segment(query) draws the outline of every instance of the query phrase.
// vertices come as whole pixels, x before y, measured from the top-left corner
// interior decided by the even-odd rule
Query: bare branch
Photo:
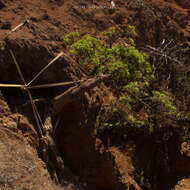
[[[29,22],[30,21],[26,20],[24,22],[18,25],[9,32],[8,33],[6,36],[7,37],[8,36],[23,26]]]
[[[42,131],[38,117],[39,117],[37,110],[37,108],[34,103],[32,96],[28,88],[27,87],[26,82],[19,66],[13,53],[11,49],[10,51],[11,55],[16,66],[18,72],[20,76],[20,77],[24,84],[24,88],[27,92],[30,100],[33,112],[37,126],[38,130],[40,134],[41,137],[43,135]]]
[[[63,52],[60,52],[52,61],[51,60],[49,64],[47,64],[35,77],[26,85],[29,86],[33,81],[34,83],[34,79],[35,80],[48,68],[57,60],[63,55]]]
[[[152,50],[148,52],[156,55],[159,55],[163,57],[168,59],[169,60],[174,61],[174,62],[179,64],[182,65],[182,63],[174,58],[171,57],[167,55],[161,51],[156,48],[152,47],[148,45],[146,47],[150,49],[148,50]]]
[[[0,87],[11,87],[20,88],[24,88],[25,86],[26,85],[16,84],[0,84]]]
[[[28,89],[33,89],[46,88],[55,87],[68,85],[73,84],[77,84],[85,80],[79,80],[77,81],[63,82],[58,83],[46,84],[31,86],[29,86]]]

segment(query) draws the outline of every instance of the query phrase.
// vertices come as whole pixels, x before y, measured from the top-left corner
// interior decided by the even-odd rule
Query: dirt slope
[[[149,43],[153,45],[159,45],[165,37],[168,40],[173,39],[182,42],[189,40],[190,25],[189,12],[189,1],[162,1],[164,0],[156,1],[155,0],[149,1],[115,1],[116,5],[116,9],[109,9],[110,5],[108,1],[95,1],[94,4],[90,1],[83,2],[78,0],[79,1],[41,1],[37,0],[32,2],[25,0],[19,1],[1,1],[2,4],[0,13],[1,37],[11,28],[15,27],[26,19],[31,18],[31,27],[23,29],[10,36],[13,38],[17,38],[38,40],[41,39],[46,43],[52,40],[55,44],[60,42],[60,37],[66,32],[71,31],[77,28],[85,32],[97,33],[108,28],[108,26],[116,25],[120,29],[121,33],[120,35],[124,35],[124,27],[128,24],[134,24],[138,30],[139,34],[139,43],[145,44]],[[108,8],[103,8],[104,5]]]

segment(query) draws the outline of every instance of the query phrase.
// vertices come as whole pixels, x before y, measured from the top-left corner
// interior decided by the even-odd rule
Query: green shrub
[[[166,113],[172,115],[176,114],[177,110],[174,104],[170,94],[166,91],[156,90],[151,86],[152,82],[156,80],[154,74],[154,65],[149,63],[149,57],[146,53],[141,52],[135,47],[135,43],[132,37],[137,35],[134,26],[129,25],[127,29],[128,41],[129,46],[121,45],[114,45],[113,40],[116,31],[114,27],[109,28],[108,30],[102,33],[102,37],[101,39],[88,35],[84,35],[78,40],[73,43],[70,47],[70,52],[80,64],[83,64],[90,68],[92,73],[96,75],[99,74],[111,74],[111,79],[115,85],[114,86],[117,92],[118,100],[114,107],[115,111],[113,112],[118,112],[124,114],[125,122],[124,120],[125,126],[129,124],[133,126],[139,127],[147,125],[150,125],[150,121],[153,116],[156,120],[156,114],[163,110],[163,114]],[[105,121],[105,126],[119,126],[123,123],[117,120],[110,122]]]

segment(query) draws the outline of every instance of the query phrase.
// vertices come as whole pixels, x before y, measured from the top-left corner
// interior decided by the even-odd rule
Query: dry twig
[[[165,53],[164,53],[156,48],[153,47],[149,45],[145,46],[149,49],[149,53],[161,56],[168,59],[169,60],[170,60],[181,65],[182,65],[182,63],[174,58],[173,58],[169,56]]]
[[[50,62],[50,63],[45,66],[32,80],[26,85],[29,86],[30,86],[33,81],[34,83],[34,79],[35,80],[49,67],[57,60],[63,55],[63,52],[61,52],[51,61]]]
[[[24,22],[18,25],[13,29],[9,32],[8,33],[6,36],[7,37],[11,34],[16,31],[20,28],[30,22],[26,19]]]
[[[35,105],[31,94],[28,88],[27,87],[26,82],[22,73],[19,66],[13,53],[11,49],[10,51],[11,55],[15,64],[20,77],[24,84],[24,88],[27,92],[30,100],[33,112],[37,126],[39,134],[40,134],[41,137],[43,133],[42,132],[42,131],[38,117],[37,107]]]

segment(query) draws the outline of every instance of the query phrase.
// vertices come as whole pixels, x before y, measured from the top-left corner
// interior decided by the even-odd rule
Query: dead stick
[[[37,110],[37,108],[34,103],[32,96],[28,88],[27,87],[26,82],[19,66],[19,64],[18,64],[16,59],[11,49],[10,51],[11,55],[15,64],[20,77],[24,84],[24,88],[27,92],[30,100],[33,112],[37,126],[40,136],[41,136],[43,135],[42,130],[40,126],[40,124],[36,110]]]
[[[28,87],[28,89],[35,89],[46,88],[55,87],[68,85],[72,84],[76,84],[81,82],[85,80],[79,80],[77,81],[63,82],[49,84],[45,84],[32,86]],[[1,88],[1,83],[0,86]]]
[[[18,25],[13,29],[9,32],[8,33],[6,36],[6,37],[17,30],[23,26],[27,23],[28,23],[28,20],[25,20],[24,22]]]
[[[63,52],[61,52],[51,61],[49,61],[51,62],[47,65],[34,77],[27,85],[28,86],[42,74],[46,69],[50,66],[58,59],[63,55]]]
[[[18,84],[0,84],[0,87],[11,87],[20,88],[18,87],[23,88],[24,88],[24,85]]]
[[[147,48],[151,49],[152,51],[148,53],[150,53],[154,54],[159,55],[166,58],[179,64],[182,65],[182,63],[174,58],[173,58],[162,52],[161,52],[157,49],[148,45],[147,44]]]

